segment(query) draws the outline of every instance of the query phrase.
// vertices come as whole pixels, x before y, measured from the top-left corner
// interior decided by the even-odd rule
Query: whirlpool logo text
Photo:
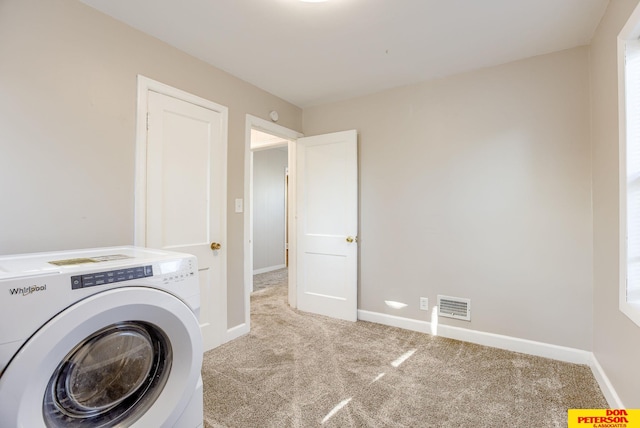
[[[25,287],[15,288],[9,289],[10,295],[20,295],[25,296],[30,295],[36,292],[45,291],[46,291],[46,284],[41,286],[34,285],[29,287]]]

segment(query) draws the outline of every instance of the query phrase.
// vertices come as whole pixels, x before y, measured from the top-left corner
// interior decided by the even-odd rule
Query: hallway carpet
[[[286,282],[288,278],[288,268],[282,268],[253,276],[253,286],[254,292],[261,290],[268,287],[279,286],[286,286]]]
[[[290,309],[286,302],[286,285],[266,287],[252,294],[251,301],[251,333],[205,353],[203,371],[205,412],[205,428],[236,427],[474,427],[566,427],[568,408],[605,408],[607,404],[587,366],[565,363],[361,321],[353,323],[303,313]]]

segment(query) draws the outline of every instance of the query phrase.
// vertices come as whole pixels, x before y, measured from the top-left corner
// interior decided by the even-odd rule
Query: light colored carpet
[[[571,364],[501,350],[366,322],[351,323],[303,313],[290,309],[286,302],[286,286],[265,287],[251,295],[251,333],[205,354],[203,372],[206,428],[233,427],[557,427],[566,427],[568,408],[606,408],[607,404],[587,366]]]
[[[258,274],[253,276],[253,287],[254,291],[258,291],[265,288],[276,286],[285,285],[288,278],[288,268],[284,268],[260,274]]]

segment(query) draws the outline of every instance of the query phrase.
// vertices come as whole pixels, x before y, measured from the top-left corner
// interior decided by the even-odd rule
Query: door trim
[[[302,138],[303,134],[277,124],[247,113],[245,129],[245,180],[244,197],[245,202],[244,223],[244,281],[245,303],[245,325],[235,333],[239,336],[250,332],[250,295],[252,291],[253,263],[252,229],[253,219],[251,203],[253,192],[253,150],[279,146],[281,144],[264,144],[255,147],[251,147],[251,128],[255,129],[290,140],[288,147],[289,184],[287,193],[288,203],[289,256],[288,293],[289,304],[293,307],[297,307],[295,257],[296,247],[295,198],[295,140]]]

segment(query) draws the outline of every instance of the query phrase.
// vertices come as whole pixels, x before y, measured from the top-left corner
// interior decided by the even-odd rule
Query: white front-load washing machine
[[[20,428],[127,427],[155,428],[162,427],[195,428],[203,425],[203,399],[201,373],[203,346],[198,320],[200,305],[197,260],[191,255],[134,247],[113,247],[96,249],[31,254],[0,257],[0,427]]]

